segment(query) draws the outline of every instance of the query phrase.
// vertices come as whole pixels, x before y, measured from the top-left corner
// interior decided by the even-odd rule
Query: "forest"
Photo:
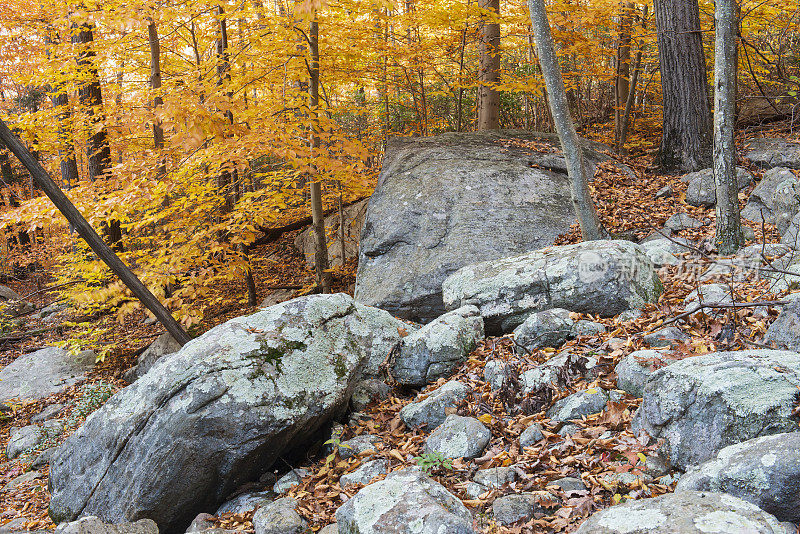
[[[147,0],[130,4],[116,0],[2,0],[0,8],[0,447],[0,533],[22,530],[82,534],[251,532],[256,534],[434,532],[473,533],[800,532],[796,483],[799,449],[800,259],[795,258],[800,232],[800,8],[795,0]],[[379,519],[363,511],[385,507]]]

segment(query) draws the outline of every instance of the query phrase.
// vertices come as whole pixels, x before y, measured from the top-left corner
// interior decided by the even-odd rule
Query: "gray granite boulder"
[[[424,448],[424,453],[439,453],[446,458],[475,458],[481,455],[491,439],[491,432],[481,422],[474,418],[458,416],[454,414],[447,416],[444,422],[431,433],[426,440]]]
[[[374,402],[379,402],[389,398],[391,389],[385,381],[378,379],[367,379],[357,383],[353,391],[350,404],[354,411],[361,411]]]
[[[474,262],[513,256],[552,245],[557,236],[568,231],[575,218],[563,156],[548,150],[542,151],[525,146],[527,142],[558,146],[556,135],[515,131],[489,131],[476,133],[449,133],[427,138],[398,137],[390,139],[385,152],[381,173],[369,203],[361,239],[355,297],[358,301],[390,311],[393,315],[425,323],[443,314],[442,283],[451,273]],[[600,144],[584,141],[584,154],[589,167],[608,158],[598,150]]]
[[[800,180],[793,175],[777,185],[773,199],[773,211],[775,218],[775,224],[778,231],[784,237],[791,224],[793,218],[797,215],[800,210]]]
[[[672,231],[677,232],[688,229],[698,228],[704,226],[704,222],[693,218],[685,213],[676,213],[669,218],[665,223],[665,228]]]
[[[0,285],[0,300],[22,300],[22,297],[16,292],[7,286],[3,285]]]
[[[389,463],[387,459],[378,459],[366,462],[352,472],[345,474],[340,477],[339,484],[343,487],[359,484],[367,484],[373,479],[386,473],[389,467]]]
[[[514,372],[511,366],[502,360],[498,359],[486,361],[483,373],[484,381],[489,384],[492,390],[497,390],[502,388],[509,376]]]
[[[800,169],[800,143],[795,142],[780,138],[759,138],[747,142],[745,149],[745,157],[758,166],[767,169],[775,167],[784,167],[796,169]]]
[[[372,451],[376,451],[376,446],[382,441],[380,437],[372,434],[363,434],[341,442],[338,448],[339,455],[342,459],[346,459],[357,456]]]
[[[495,520],[502,525],[509,525],[519,521],[531,519],[536,511],[537,508],[534,495],[532,494],[511,494],[496,498],[492,505],[492,514]]]
[[[724,303],[732,303],[733,299],[730,289],[727,285],[716,283],[707,284],[701,285],[690,293],[684,300],[684,312],[689,311],[702,303],[703,304]],[[717,315],[726,313],[724,309],[716,309],[706,308],[697,313],[704,313],[707,315]]]
[[[149,370],[157,360],[167,355],[172,354],[180,350],[181,346],[169,333],[164,333],[155,340],[137,359],[137,364],[123,375],[124,379],[129,382],[133,382],[149,371]]]
[[[16,458],[27,451],[34,449],[48,438],[54,438],[63,432],[64,426],[63,421],[59,420],[50,420],[41,425],[30,425],[11,431],[6,450],[6,455],[9,460]]]
[[[794,179],[795,177],[791,170],[783,167],[777,167],[765,171],[761,180],[751,193],[747,203],[740,215],[744,218],[759,223],[763,222],[774,224],[775,220],[775,215],[773,209],[773,202],[777,187],[788,179]]]
[[[461,269],[446,279],[442,286],[444,301],[449,310],[471,304],[481,309],[487,334],[509,333],[533,313],[555,308],[565,308],[575,312],[595,314],[607,317],[657,300],[663,288],[651,261],[640,246],[628,241],[606,241],[600,240],[538,250],[524,255],[470,265]]]
[[[436,381],[440,378],[450,376],[466,359],[484,337],[483,319],[477,306],[465,306],[451,312],[444,314],[418,330],[399,340],[399,347],[390,369],[391,374],[399,384],[410,386],[422,386]]]
[[[292,469],[284,475],[273,485],[272,490],[276,495],[282,495],[287,493],[294,487],[300,484],[304,478],[308,477],[312,474],[309,470],[300,468],[302,469]]]
[[[791,534],[792,531],[783,525],[774,517],[752,504],[727,494],[690,491],[663,495],[655,498],[632,500],[602,510],[592,515],[576,530],[574,534],[660,534],[664,533],[679,534]]]
[[[697,490],[727,493],[752,503],[783,521],[796,523],[800,522],[800,431],[756,438],[723,448],[714,458],[688,471],[681,477],[675,491]]]
[[[401,409],[400,416],[407,427],[416,428],[424,425],[429,432],[445,421],[447,408],[457,408],[467,397],[469,388],[461,382],[451,381],[430,392],[425,399],[407,405]]]
[[[650,333],[643,336],[643,341],[651,347],[670,347],[674,348],[683,343],[687,342],[690,338],[690,336],[677,327],[672,326],[668,326]]]
[[[471,514],[458,498],[451,494],[441,485],[427,476],[419,468],[406,468],[392,473],[382,480],[364,487],[336,511],[339,534],[473,534]]]
[[[506,484],[513,483],[517,477],[516,469],[512,466],[508,467],[496,467],[480,470],[473,476],[473,481],[487,488],[499,488]]]
[[[37,400],[64,391],[69,387],[83,381],[87,373],[95,366],[96,356],[93,351],[86,351],[76,355],[72,355],[63,349],[55,347],[49,347],[32,353],[20,356],[0,371],[0,402],[5,402],[14,398]]]
[[[152,520],[146,519],[142,519],[135,522],[114,524],[107,523],[94,516],[86,516],[72,522],[59,524],[55,530],[55,534],[158,534],[159,530],[156,524]]]
[[[800,352],[800,301],[791,301],[782,308],[779,316],[769,327],[764,338],[764,343],[779,349],[783,349]]]
[[[556,402],[545,414],[554,422],[563,422],[580,418],[600,412],[605,408],[609,398],[608,394],[604,389],[594,388],[575,393]]]
[[[543,429],[541,425],[537,423],[533,423],[526,428],[520,435],[519,440],[520,447],[529,447],[534,445],[541,440],[544,439]]]
[[[655,438],[664,438],[666,454],[672,465],[683,469],[710,459],[724,447],[757,437],[791,431],[797,427],[797,421],[791,416],[800,382],[800,354],[794,352],[766,350],[743,351],[711,353],[684,359],[657,370],[646,383],[641,406],[636,412],[632,426],[635,432],[643,430]]]
[[[70,520],[81,514],[93,514],[111,522],[150,517],[168,534],[185,528],[197,513],[216,509],[234,490],[269,469],[284,452],[303,446],[324,424],[345,411],[353,388],[371,362],[383,361],[398,338],[398,321],[383,311],[361,305],[345,294],[304,296],[225,323],[188,342],[177,354],[157,361],[150,372],[109,399],[62,446],[51,461],[50,478],[53,493],[49,511],[56,522]]]
[[[225,513],[232,513],[239,514],[251,511],[262,505],[266,504],[274,500],[275,496],[273,492],[269,491],[257,491],[242,494],[230,499],[222,504],[214,514],[218,516]]]
[[[527,350],[532,351],[539,348],[548,347],[558,348],[572,336],[576,324],[569,316],[569,310],[558,308],[533,313],[526,318],[522,324],[515,328],[513,332],[516,343]]]
[[[656,350],[642,350],[636,351],[621,359],[615,368],[617,379],[616,383],[618,388],[636,397],[642,397],[645,384],[656,368],[662,366],[665,359],[664,352]]]
[[[306,521],[302,518],[296,510],[297,501],[291,498],[285,497],[276,500],[259,508],[254,515],[252,520],[255,532],[255,534],[306,534],[308,525]]]
[[[713,169],[709,168],[687,174],[680,179],[687,182],[686,200],[687,204],[695,206],[712,207],[716,205],[716,186],[713,173]],[[736,174],[738,190],[744,189],[752,182],[752,178],[747,170],[741,167],[736,167]]]

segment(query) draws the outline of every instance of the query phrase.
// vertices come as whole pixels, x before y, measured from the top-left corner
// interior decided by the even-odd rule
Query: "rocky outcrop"
[[[426,323],[445,312],[440,288],[446,277],[460,268],[475,262],[513,256],[553,244],[557,236],[568,231],[575,218],[563,156],[551,147],[559,145],[554,135],[509,131],[450,133],[428,138],[394,138],[389,142],[376,188],[370,200],[360,244],[360,255],[355,294],[358,301],[390,311],[394,315]],[[598,149],[600,145],[586,141],[584,154],[590,166],[607,158]]]
[[[324,222],[326,228],[328,256],[330,266],[337,267],[342,265],[342,234],[344,238],[344,250],[346,259],[356,258],[359,253],[359,242],[366,214],[369,199],[364,199],[344,207],[342,211],[344,222],[344,228],[341,227],[341,218],[338,212],[325,217]],[[315,237],[312,226],[296,235],[294,242],[295,246],[305,256],[308,267],[313,267],[315,263]]]
[[[450,376],[462,364],[484,336],[483,319],[475,306],[466,306],[441,316],[417,331],[402,338],[399,343],[390,370],[391,374],[399,384],[413,386],[422,386]]]
[[[665,447],[671,464],[682,469],[709,460],[724,447],[757,437],[791,431],[797,427],[792,411],[800,381],[800,354],[794,352],[765,350],[711,353],[680,360],[656,371],[648,380],[644,388],[643,401],[634,418],[633,427],[635,431],[645,430],[652,437],[666,439]]]
[[[0,402],[4,402],[14,398],[37,400],[63,391],[70,387],[83,381],[87,373],[95,366],[96,356],[93,351],[86,351],[74,356],[61,348],[50,347],[28,354],[19,357],[0,371]]]
[[[336,515],[339,534],[409,534],[424,533],[473,534],[471,514],[461,502],[437,482],[428,477],[417,468],[407,468],[390,474],[384,479],[364,487],[337,510]]]
[[[774,204],[774,198],[778,187],[787,180],[797,179],[790,169],[783,167],[777,167],[765,171],[761,180],[751,193],[747,203],[741,214],[743,218],[759,223],[763,221],[769,223],[775,223]]]
[[[800,169],[800,143],[794,142],[781,138],[761,138],[749,141],[746,146],[745,157],[758,166],[767,169],[775,167],[784,167]]]
[[[776,517],[781,521],[800,522],[800,431],[761,437],[750,440],[724,448],[713,459],[690,470],[679,480],[676,491],[696,490],[728,493],[752,503]]]
[[[663,288],[651,261],[640,246],[628,241],[591,241],[577,244],[548,248],[513,257],[473,264],[461,269],[446,279],[442,286],[444,301],[449,310],[466,305],[475,305],[480,309],[487,333],[494,335],[511,331],[533,313],[554,308],[564,308],[576,312],[595,314],[607,317],[657,300]]]
[[[752,504],[727,494],[689,491],[664,495],[649,499],[633,500],[607,508],[594,514],[576,530],[574,534],[659,534],[668,532],[672,534],[747,533],[752,534],[791,534],[791,530],[783,525],[774,517]]]
[[[213,510],[238,487],[264,473],[283,452],[303,444],[324,424],[346,408],[352,388],[371,362],[382,361],[399,338],[399,322],[385,312],[360,305],[345,294],[302,297],[217,326],[185,345],[177,354],[157,362],[150,372],[108,400],[66,441],[51,461],[50,478],[52,488],[51,515],[57,523],[90,513],[111,521],[154,519],[164,533],[183,530],[198,512]]]

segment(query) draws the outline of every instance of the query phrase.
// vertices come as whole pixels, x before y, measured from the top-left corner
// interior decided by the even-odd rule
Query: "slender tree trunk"
[[[705,60],[697,0],[654,0],[663,98],[663,126],[661,146],[658,157],[658,164],[667,172],[690,172],[710,167],[712,158],[712,122],[709,102]]]
[[[631,2],[624,2],[621,7],[620,20],[620,28],[619,43],[617,53],[617,65],[615,91],[615,139],[619,140],[621,129],[621,124],[623,109],[628,99],[628,95],[630,90],[630,66],[631,30],[633,18],[632,15],[633,6]]]
[[[317,282],[321,288],[323,293],[331,293],[331,284],[324,219],[321,182],[318,176],[310,176],[310,196],[312,211],[312,225],[315,237],[315,264],[317,276]],[[310,25],[309,40],[310,63],[309,68],[309,106],[313,118],[310,144],[312,159],[318,155],[320,144],[319,129],[317,121],[319,112],[319,82],[320,78],[319,63],[319,31],[317,18],[315,13]],[[316,174],[312,163],[311,173]]]
[[[528,5],[540,64],[547,89],[550,109],[564,152],[571,185],[572,202],[581,228],[583,241],[602,239],[605,233],[595,209],[588,185],[588,173],[580,144],[569,110],[562,75],[556,54],[544,0],[529,0]]]
[[[621,153],[624,147],[627,137],[629,129],[632,111],[634,103],[638,81],[641,71],[642,59],[644,47],[644,41],[640,40],[638,44],[638,49],[635,62],[634,70],[632,75],[624,112],[621,122],[619,137],[616,148],[617,153]],[[646,26],[649,6],[645,5],[643,11],[642,24],[644,30]]]
[[[58,132],[58,153],[60,161],[60,169],[63,186],[68,190],[78,181],[78,172],[71,123],[71,111],[69,107],[68,95],[62,84],[57,84],[50,89],[52,105],[57,112]],[[50,56],[50,47],[53,43],[53,35],[58,35],[49,27],[46,37],[48,59]]]
[[[464,61],[466,45],[466,39],[468,28],[468,24],[467,23],[462,31],[459,57],[459,67],[458,80],[459,86],[456,104],[456,132],[462,132],[463,112],[463,95],[464,91],[463,82]]]
[[[499,117],[500,93],[495,87],[500,79],[500,24],[489,21],[488,16],[484,15],[481,27],[481,36],[479,45],[480,53],[479,78],[480,84],[478,90],[478,114],[477,127],[478,131],[489,130],[499,129]],[[500,0],[479,0],[480,7],[499,16],[500,8]]]
[[[148,38],[151,56],[150,75],[150,87],[154,94],[153,103],[153,131],[154,149],[158,153],[159,163],[156,172],[157,177],[160,178],[166,174],[166,164],[162,154],[164,143],[164,132],[161,124],[160,109],[163,104],[163,100],[160,94],[162,84],[160,62],[160,43],[156,24],[152,19],[148,19]]]
[[[716,0],[715,18],[716,24],[714,82],[715,89],[713,165],[716,189],[716,241],[721,254],[732,254],[743,245],[743,238],[738,201],[738,188],[736,172],[736,150],[734,142],[734,129],[737,67],[736,62],[738,23],[736,0]]]

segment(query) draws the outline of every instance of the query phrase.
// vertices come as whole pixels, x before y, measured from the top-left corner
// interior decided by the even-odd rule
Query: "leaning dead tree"
[[[11,131],[4,122],[0,119],[0,139],[27,169],[37,184],[102,261],[117,275],[126,286],[157,319],[180,345],[186,344],[190,338],[170,313],[125,264],[118,257],[96,232],[25,146]]]

